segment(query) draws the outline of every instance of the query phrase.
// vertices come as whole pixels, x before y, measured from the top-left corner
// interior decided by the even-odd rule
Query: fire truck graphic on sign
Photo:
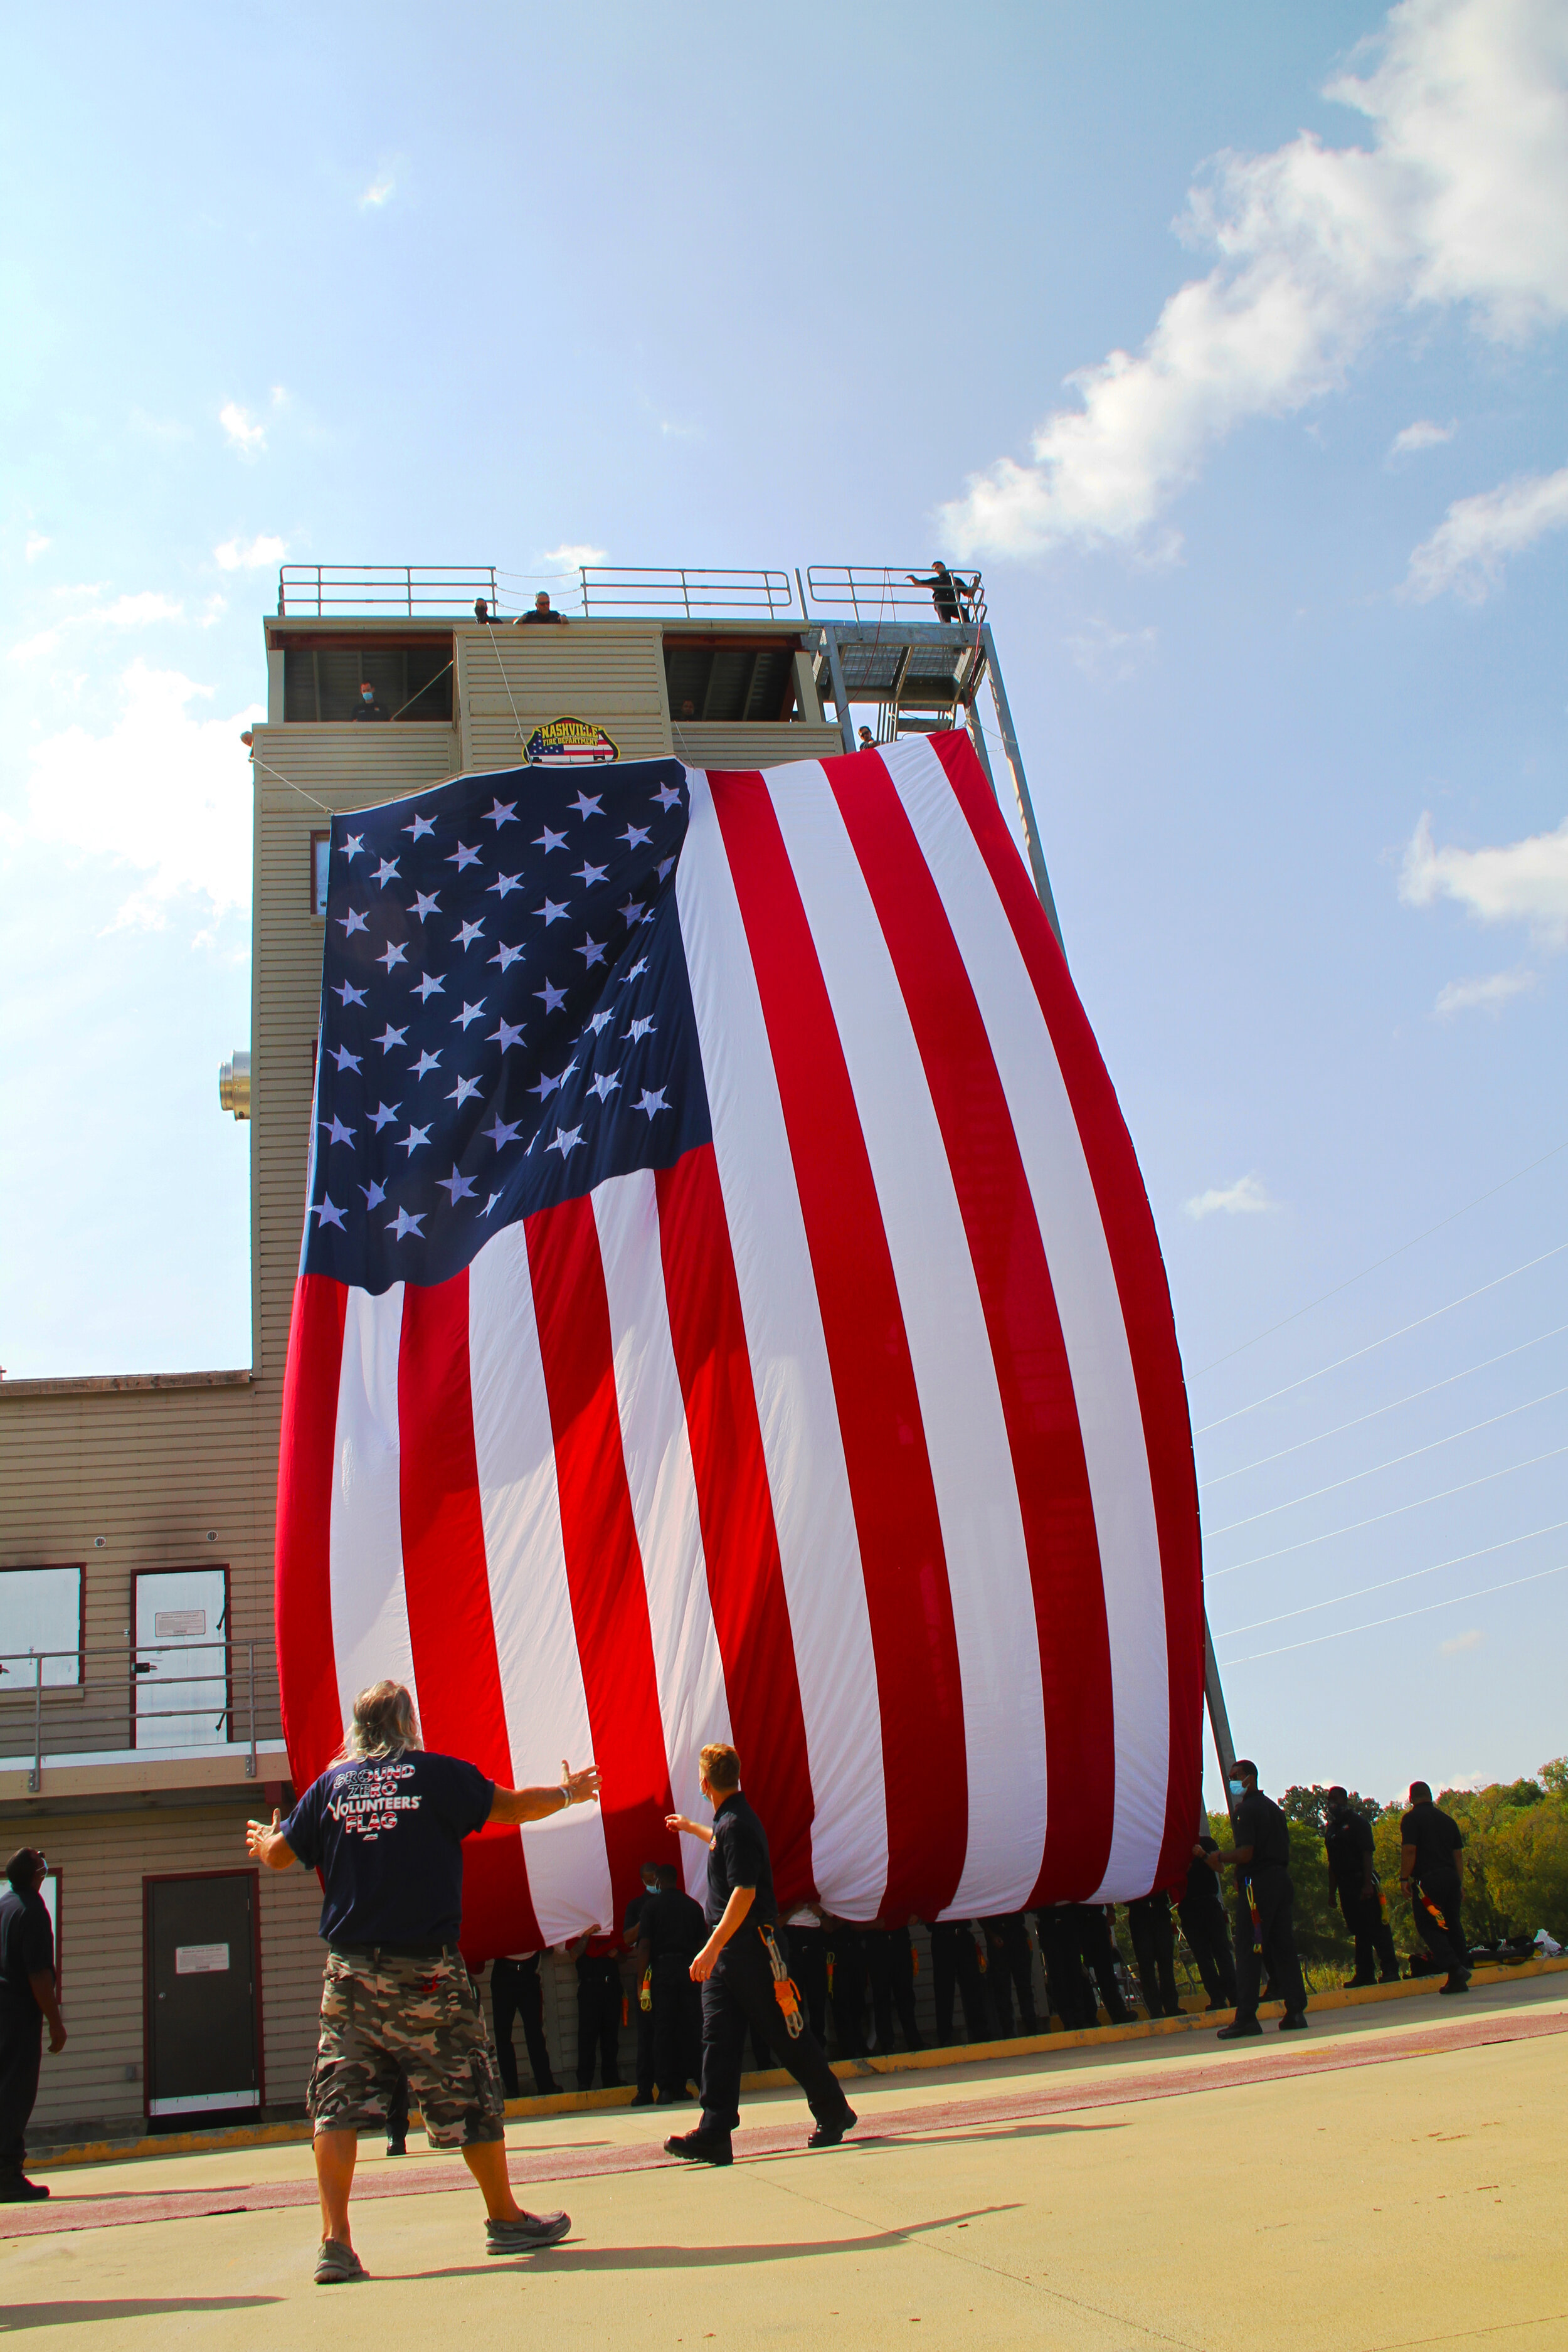
[[[613,761],[618,759],[618,747],[602,728],[576,718],[564,716],[534,729],[525,745],[525,760],[531,764],[563,765],[594,764]]]

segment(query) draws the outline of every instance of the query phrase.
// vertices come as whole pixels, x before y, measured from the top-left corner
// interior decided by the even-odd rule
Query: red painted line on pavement
[[[847,2145],[886,2145],[925,2133],[1121,2105],[1348,2070],[1568,2033],[1568,2012],[1545,2015],[1492,2016],[1435,2023],[1419,2034],[1371,2036],[1311,2049],[1294,2043],[1264,2053],[1189,2064],[1172,2063],[1136,2079],[1079,2074],[1015,2093],[933,2102],[895,2111],[879,2132],[868,2126]],[[45,2204],[0,2210],[0,2238],[317,2205],[313,2179],[142,2194],[133,2191],[54,2200]],[[605,2146],[509,2152],[513,2187],[674,2168],[679,2163],[652,2140],[631,2148]],[[466,2165],[412,2159],[406,2168],[363,2171],[355,2179],[356,2202],[449,2191],[470,2185]],[[792,2123],[742,2129],[733,2141],[737,2158],[756,2160],[805,2153],[806,2117],[803,2113]],[[689,2123],[692,2109],[678,2111]]]

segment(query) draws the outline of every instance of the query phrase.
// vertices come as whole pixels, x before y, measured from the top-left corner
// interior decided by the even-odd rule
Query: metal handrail
[[[0,1706],[0,1762],[29,1759],[28,1790],[37,1792],[47,1757],[45,1730],[57,1735],[70,1722],[70,1753],[117,1752],[137,1745],[136,1734],[145,1726],[205,1717],[213,1701],[197,1703],[195,1694],[223,1685],[223,1703],[212,1723],[213,1738],[175,1744],[195,1753],[245,1746],[247,1779],[257,1778],[257,1744],[268,1732],[258,1727],[258,1712],[279,1722],[277,1664],[267,1643],[258,1667],[257,1642],[216,1638],[205,1642],[143,1643],[130,1639],[115,1644],[0,1654],[0,1696],[31,1697],[30,1716],[8,1721],[9,1710]],[[142,1701],[150,1686],[136,1680],[163,1658],[190,1665],[190,1672],[158,1670],[155,1690],[161,1700],[185,1690],[193,1695],[186,1704],[149,1706]],[[50,1661],[62,1662],[72,1669],[70,1679],[46,1680],[45,1669]],[[111,1672],[92,1675],[92,1663],[110,1661]],[[243,1717],[247,1729],[236,1738],[237,1723]]]
[[[910,572],[923,575],[924,567],[892,568],[848,565],[820,565],[806,568],[805,587],[811,608],[851,612],[858,623],[870,624],[916,616],[928,620],[933,618],[933,592],[907,576]],[[961,619],[951,625],[976,627],[984,624],[986,607],[981,573],[953,573]]]
[[[283,565],[279,575],[277,615],[322,617],[333,614],[378,614],[397,612],[409,618],[423,614],[451,616],[471,610],[476,600],[483,596],[493,614],[499,603],[496,568],[489,565],[429,566],[343,565]]]
[[[798,616],[789,572],[776,570],[699,570],[683,567],[626,567],[597,565],[579,568],[583,616],[605,615],[697,618],[714,614],[768,617]]]

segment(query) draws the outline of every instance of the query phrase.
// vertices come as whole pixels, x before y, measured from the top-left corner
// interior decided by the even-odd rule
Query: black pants
[[[1259,1916],[1260,1952],[1254,1947],[1254,1933],[1244,1882],[1238,1888],[1237,1916],[1237,2023],[1256,2022],[1259,1994],[1260,1972],[1267,1971],[1270,1998],[1281,1999],[1288,2015],[1305,2011],[1307,2000],[1293,1929],[1293,1885],[1288,1869],[1276,1864],[1253,1871],[1251,1882]]]
[[[819,2123],[833,2123],[844,2116],[848,2104],[821,2046],[806,2025],[797,2038],[789,2038],[775,1996],[773,1977],[759,1932],[745,1924],[723,1950],[711,1976],[702,1986],[701,2129],[726,2137],[738,2127],[742,2056],[749,2026],[753,2039],[770,2046],[805,2092],[813,2115]]]
[[[828,1937],[833,1964],[831,2001],[837,2053],[842,2057],[859,2057],[865,2053],[864,2017],[867,1990],[866,1958],[861,1931],[847,1923],[836,1922]]]
[[[892,2048],[893,2014],[896,2010],[905,2048],[912,2051],[923,2046],[916,2021],[914,1997],[914,1953],[909,1928],[865,1930],[864,1939],[879,2054],[887,2054]]]
[[[1384,1982],[1398,1979],[1399,1970],[1397,1955],[1380,1896],[1376,1890],[1369,1896],[1342,1886],[1339,1890],[1341,1907],[1354,1943],[1354,1979],[1370,1985],[1380,1972]]]
[[[1184,1900],[1178,1906],[1183,1932],[1198,1969],[1211,2005],[1234,2006],[1237,1996],[1237,1976],[1228,1927],[1221,1902],[1196,1897]]]
[[[967,1922],[951,1921],[929,1923],[938,2046],[952,2044],[954,1990],[962,1996],[967,2041],[977,2043],[991,2038],[991,2020],[973,1937]]]
[[[689,2082],[700,2078],[702,2022],[700,1989],[690,1980],[689,1961],[673,1955],[661,1955],[652,1960],[652,2078],[657,2083],[660,2098],[667,2103],[684,2098]]]
[[[15,2176],[24,2169],[26,2129],[36,2101],[40,2073],[43,2031],[43,2015],[28,1996],[26,2008],[0,1994],[0,2176]]]
[[[503,2084],[508,2097],[520,2095],[519,2076],[512,2040],[513,2019],[521,2017],[535,2091],[542,2095],[552,2095],[558,2088],[553,2077],[543,2032],[540,1955],[534,1954],[524,1959],[497,1958],[491,1965],[490,1986],[494,2036]]]
[[[613,1955],[583,1955],[577,1958],[577,2081],[579,2089],[587,2090],[593,2085],[596,2053],[601,2062],[603,2086],[618,2086],[618,2042],[623,1997],[618,1962]]]
[[[1174,1972],[1174,1937],[1168,1898],[1161,1892],[1132,1901],[1128,1906],[1128,1919],[1144,2004],[1150,2018],[1180,2015]]]
[[[1076,1922],[1068,1915],[1068,1906],[1042,1907],[1035,1916],[1046,1978],[1047,2003],[1052,2013],[1059,2018],[1065,2031],[1078,2031],[1096,2025],[1098,2010],[1095,1994],[1082,1969]]]
[[[1091,1904],[1063,1906],[1077,1937],[1079,1952],[1097,1985],[1110,2021],[1117,2024],[1131,2021],[1131,2014],[1124,2000],[1115,1973],[1115,1949],[1109,1922],[1103,1906]]]
[[[811,2032],[819,2042],[825,2042],[828,1992],[827,1980],[828,1934],[821,1926],[795,1926],[785,1931],[788,1965],[805,2011]]]
[[[1421,1884],[1412,1898],[1413,1917],[1418,1933],[1435,1961],[1447,1969],[1450,1978],[1468,1974],[1468,1948],[1464,1939],[1461,1917],[1461,1889],[1458,1875],[1434,1876],[1430,1884]]]
[[[986,1987],[994,2014],[997,2032],[1001,2038],[1012,2038],[1016,2032],[1033,2035],[1038,2029],[1034,1996],[1033,1953],[1023,1912],[985,1918],[980,1922],[987,1945]],[[1018,2021],[1016,2030],[1014,2024],[1015,1996]]]

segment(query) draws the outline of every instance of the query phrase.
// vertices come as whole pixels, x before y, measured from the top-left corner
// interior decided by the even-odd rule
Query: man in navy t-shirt
[[[508,2177],[504,2139],[504,2098],[479,1997],[459,1954],[463,1840],[493,1820],[521,1825],[597,1797],[597,1770],[563,1771],[560,1786],[516,1790],[500,1788],[468,1762],[422,1749],[410,1693],[388,1680],[358,1696],[342,1754],[304,1793],[286,1821],[247,1825],[249,1853],[279,1871],[296,1861],[319,1870],[324,1885],[321,1932],[328,1946],[318,2051],[308,2093],[323,2225],[316,2283],[333,2284],[366,2276],[351,2243],[348,2211],[359,2131],[381,2123],[403,2081],[417,2098],[431,2145],[459,2147],[488,2204],[487,2250],[495,2255],[531,2251],[565,2237],[567,2215],[531,2216],[515,2203]]]

